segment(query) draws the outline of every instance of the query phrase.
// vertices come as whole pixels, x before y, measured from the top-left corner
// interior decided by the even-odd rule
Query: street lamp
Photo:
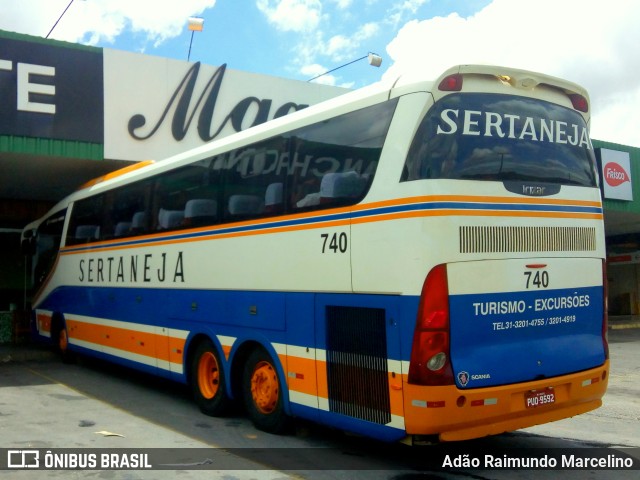
[[[327,74],[335,71],[339,69],[357,62],[366,58],[368,59],[369,65],[376,67],[380,67],[382,61],[382,57],[374,53],[370,52],[368,54],[362,57],[356,59],[352,61],[327,71],[306,81],[309,82]]]
[[[71,0],[60,16],[54,24],[49,32],[45,37],[47,40],[57,25],[65,14],[72,4],[74,0]]]
[[[188,54],[188,61],[190,60],[190,56],[193,39],[194,33],[197,31],[202,31],[203,29],[204,19],[199,17],[190,17],[188,20],[188,29],[192,32],[191,37]]]

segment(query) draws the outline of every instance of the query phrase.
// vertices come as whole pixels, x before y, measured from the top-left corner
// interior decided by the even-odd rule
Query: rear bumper
[[[602,403],[601,399],[607,388],[609,372],[609,360],[600,367],[555,378],[517,384],[469,390],[460,390],[456,386],[428,387],[404,384],[404,402],[406,431],[410,435],[438,435],[441,441],[458,441],[492,435],[571,417],[598,408]],[[532,390],[542,390],[551,387],[555,393],[555,403],[530,408],[526,408],[525,395]]]

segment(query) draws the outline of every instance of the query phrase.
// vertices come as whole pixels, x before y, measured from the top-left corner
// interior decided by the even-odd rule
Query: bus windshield
[[[409,152],[401,180],[406,181],[421,179],[446,179],[508,181],[527,181],[561,185],[596,186],[595,161],[587,127],[583,118],[577,111],[548,102],[519,96],[475,93],[449,95],[438,102],[428,111],[421,123]]]

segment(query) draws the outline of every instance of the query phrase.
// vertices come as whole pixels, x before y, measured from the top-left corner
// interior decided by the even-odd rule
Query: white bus
[[[33,256],[33,329],[38,338],[51,341],[65,354],[91,355],[191,385],[198,406],[209,415],[221,415],[232,402],[243,402],[256,428],[281,433],[291,417],[299,417],[387,441],[460,440],[504,432],[576,415],[599,407],[606,389],[609,367],[606,333],[605,244],[602,207],[590,136],[588,94],[575,84],[540,74],[501,67],[459,65],[433,81],[403,79],[362,89],[151,165],[102,178],[61,201],[46,217],[26,227],[22,241]]]

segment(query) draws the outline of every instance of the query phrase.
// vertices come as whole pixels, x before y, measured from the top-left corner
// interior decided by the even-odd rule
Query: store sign
[[[104,49],[105,71],[105,158],[125,160],[159,160],[287,114],[343,93],[344,89],[231,70],[224,65],[219,67]]]
[[[20,136],[103,143],[103,87],[102,55],[99,49],[69,48],[0,37],[0,135]]]
[[[635,253],[625,254],[611,255],[607,257],[607,264],[621,264],[640,263],[640,253],[636,252]]]
[[[600,148],[597,153],[601,171],[604,198],[632,201],[633,199],[630,158],[629,152],[626,152]]]

